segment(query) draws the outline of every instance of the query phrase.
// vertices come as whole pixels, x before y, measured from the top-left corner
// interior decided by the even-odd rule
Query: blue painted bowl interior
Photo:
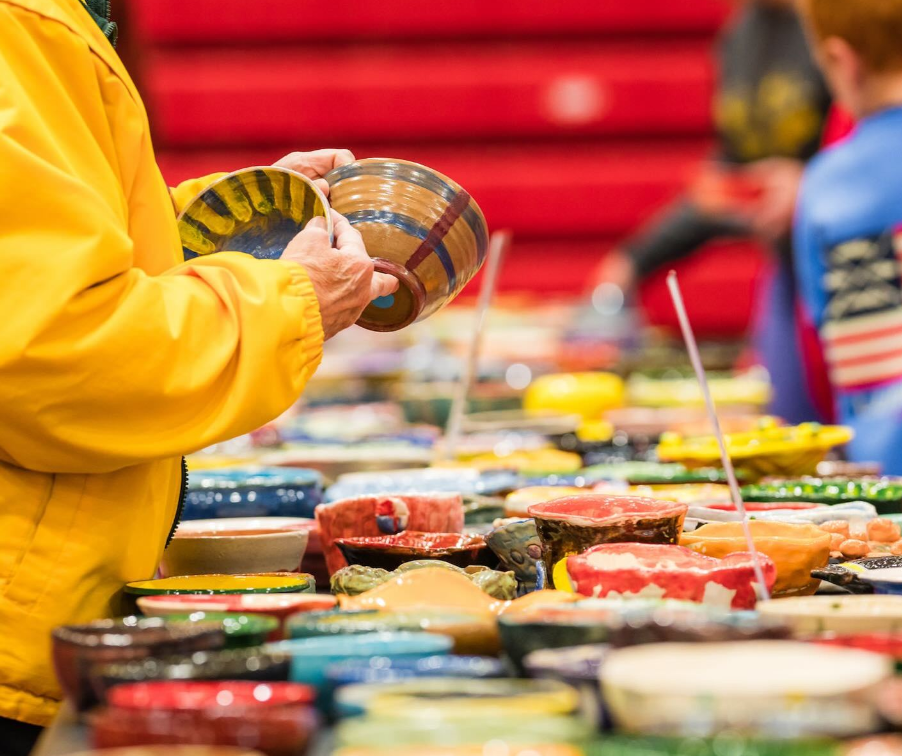
[[[326,678],[335,686],[363,683],[386,682],[419,677],[447,677],[492,678],[505,676],[506,672],[503,664],[496,658],[477,656],[432,656],[421,658],[378,657],[359,659],[349,659],[330,665],[326,670]]]

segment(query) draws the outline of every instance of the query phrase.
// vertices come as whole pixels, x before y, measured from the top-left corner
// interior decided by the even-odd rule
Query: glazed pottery
[[[128,746],[120,748],[112,748],[99,751],[83,751],[71,756],[260,756],[259,752],[238,747],[202,745],[169,745],[167,746]]]
[[[171,711],[186,711],[233,707],[237,708],[256,707],[276,708],[289,707],[307,707],[315,701],[315,690],[299,683],[279,682],[232,681],[158,681],[121,685],[111,690],[107,697],[107,706],[123,709],[149,709]]]
[[[209,623],[218,624],[223,630],[225,634],[225,648],[242,648],[258,646],[268,639],[277,641],[281,622],[276,618],[260,614],[252,615],[224,612],[195,611],[188,613],[178,613],[166,615],[162,618],[168,623],[186,622],[193,623]]]
[[[467,434],[504,432],[531,433],[548,437],[554,437],[576,433],[583,421],[579,413],[562,413],[551,411],[534,411],[514,409],[471,413],[464,415],[461,425],[462,432]]]
[[[577,747],[558,743],[552,745],[546,744],[517,744],[504,741],[507,756],[584,756],[584,752]],[[484,756],[485,746],[480,745],[442,747],[438,746],[412,746],[404,747],[401,752],[407,756],[464,756]],[[399,752],[395,749],[382,745],[377,746],[354,748],[342,748],[335,752],[335,756],[393,756]]]
[[[730,493],[728,485],[711,483],[699,484],[632,485],[625,489],[617,484],[605,483],[595,484],[592,491],[598,493],[614,495],[627,495],[666,501],[673,501],[690,505],[713,504],[730,501]]]
[[[607,735],[598,742],[597,756],[672,756],[690,749],[693,756],[721,756],[725,753],[745,754],[751,756],[853,756],[852,752],[838,746],[836,742],[828,738],[795,738],[789,739],[777,737],[766,739],[739,734],[723,733],[711,738],[689,737],[646,737]],[[865,751],[854,756],[874,756],[873,752]],[[879,756],[891,756],[883,753]]]
[[[374,716],[392,717],[402,711],[405,718],[416,716],[449,720],[458,719],[507,717],[519,718],[568,715],[575,712],[579,704],[579,693],[570,686],[554,680],[521,680],[509,678],[483,679],[421,678],[384,684],[368,704],[366,711]]]
[[[540,448],[534,449],[506,451],[502,454],[495,451],[467,456],[455,462],[436,462],[436,467],[440,469],[473,468],[486,472],[497,470],[515,471],[527,480],[529,484],[533,484],[531,479],[566,476],[576,474],[583,466],[582,459],[579,454],[558,449]]]
[[[307,531],[274,530],[215,530],[195,532],[187,531],[177,532],[165,550],[159,571],[163,577],[186,575],[219,574],[248,574],[299,570],[308,539]]]
[[[52,657],[57,679],[66,696],[79,711],[85,711],[97,702],[89,678],[92,668],[98,665],[142,660],[149,658],[221,648],[226,640],[221,626],[183,624],[170,625],[160,619],[140,619],[136,617],[128,617],[122,620],[99,620],[88,624],[57,627],[52,633]]]
[[[552,501],[563,497],[581,495],[587,492],[585,489],[572,486],[528,486],[512,492],[506,497],[504,507],[505,517],[528,517],[528,508],[533,505]]]
[[[530,678],[558,680],[570,685],[579,691],[586,704],[585,708],[596,726],[602,728],[607,724],[608,720],[601,697],[599,682],[599,671],[611,647],[604,644],[598,644],[552,649],[541,649],[528,654],[523,660],[523,667]]]
[[[347,218],[361,234],[377,271],[397,278],[400,286],[395,293],[372,302],[358,321],[359,326],[377,331],[394,331],[427,317],[454,299],[481,267],[488,249],[488,230],[482,212],[467,192],[450,178],[419,164],[397,159],[371,158],[342,166],[327,174],[332,207]]]
[[[452,637],[422,632],[400,632],[376,632],[358,635],[322,636],[284,641],[268,646],[269,650],[288,653],[292,658],[290,675],[292,680],[313,686],[322,693],[327,681],[325,671],[330,665],[347,658],[368,658],[377,656],[419,658],[450,653],[454,643]]]
[[[830,521],[842,520],[849,521],[858,520],[867,521],[876,518],[876,510],[873,505],[863,502],[854,502],[829,506],[803,502],[790,502],[745,502],[745,508],[754,520],[763,521],[817,525]],[[705,505],[697,506],[690,505],[684,525],[684,530],[690,532],[705,524],[713,522],[741,522],[741,517],[732,503],[726,504],[709,503]]]
[[[773,589],[773,596],[807,595],[816,591],[820,581],[811,577],[811,571],[825,566],[829,560],[830,546],[830,535],[814,525],[767,522],[752,520],[749,524],[756,550],[772,559],[777,568],[777,577]],[[698,553],[721,559],[732,553],[748,551],[742,522],[724,522],[707,524],[693,532],[684,534],[679,543]]]
[[[868,651],[890,657],[895,661],[897,676],[902,667],[902,635],[894,632],[884,632],[880,633],[864,633],[847,635],[835,633],[822,633],[805,639],[823,645],[848,647]]]
[[[749,553],[737,552],[720,559],[703,556],[687,548],[669,544],[603,544],[566,559],[566,570],[575,592],[594,598],[632,598],[641,597],[675,599],[707,604],[725,609],[754,609],[756,602],[756,579],[754,557]],[[776,566],[767,556],[758,555],[769,591],[773,587],[776,576]]]
[[[91,717],[91,737],[95,747],[105,749],[125,746],[198,744],[239,745],[267,756],[303,756],[318,727],[319,719],[313,707],[295,707],[227,706],[208,709],[174,711],[146,709],[105,708]]]
[[[328,201],[311,179],[286,168],[268,166],[246,168],[229,174],[216,180],[185,205],[178,219],[179,231],[186,259],[222,251],[244,252],[260,259],[278,259],[288,244],[314,216],[324,217],[331,236],[331,218],[328,212]]]
[[[808,636],[824,632],[847,634],[881,632],[902,633],[902,596],[845,595],[837,596],[811,596],[788,598],[761,604],[758,610],[765,616],[776,618],[789,624],[797,635]]]
[[[646,485],[650,486],[667,485],[681,485],[715,483],[726,483],[726,477],[723,470],[715,467],[707,468],[699,468],[691,470],[680,464],[637,461],[594,465],[582,471],[588,482],[597,483],[602,481],[623,482],[633,485]],[[736,470],[737,478],[743,480],[744,471]]]
[[[135,596],[178,595],[256,594],[314,592],[315,584],[310,575],[286,573],[265,573],[254,575],[227,575],[217,574],[173,577],[129,583],[125,587],[125,593]]]
[[[287,681],[289,674],[290,656],[284,653],[264,652],[258,648],[197,652],[189,656],[168,656],[164,659],[151,658],[112,664],[95,665],[90,672],[91,685],[100,700],[104,701],[109,690],[119,685],[155,681],[174,680],[178,681],[217,680]]]
[[[823,426],[813,422],[784,428],[771,423],[754,432],[725,435],[724,440],[733,464],[758,478],[770,475],[789,476],[812,474],[831,448],[845,444],[853,438],[852,430],[843,426]],[[717,439],[713,435],[688,439],[675,434],[664,434],[656,450],[661,461],[679,462],[691,468],[715,465],[720,461],[720,451]]]
[[[497,599],[511,600],[516,597],[518,588],[515,576],[512,572],[500,572],[480,566],[471,566],[463,569],[441,560],[418,560],[404,563],[392,572],[379,568],[351,565],[341,569],[331,576],[330,586],[333,593],[337,595],[357,596],[408,572],[421,569],[440,569],[464,576],[489,595]]]
[[[323,487],[323,476],[315,470],[299,468],[249,466],[207,470],[190,474],[182,516],[183,521],[211,518],[232,518],[277,516],[312,518],[315,507],[322,501]]]
[[[521,479],[515,472],[508,470],[481,471],[474,468],[466,469],[425,468],[421,469],[389,470],[377,472],[349,473],[342,475],[326,492],[325,499],[329,502],[361,496],[404,494],[449,493],[459,493],[464,496],[492,496],[510,491],[519,485]]]
[[[614,425],[617,430],[630,436],[644,436],[654,439],[666,432],[676,432],[688,437],[710,434],[711,430],[710,420],[704,408],[700,407],[628,407],[609,410],[604,415],[605,419]],[[761,419],[761,415],[744,409],[727,406],[718,406],[718,419],[723,433],[731,433],[751,431],[757,427]]]
[[[868,463],[854,462],[832,460],[820,463],[817,468],[817,476],[821,478],[830,478],[851,479],[869,477],[880,477],[883,471],[881,464],[872,462]]]
[[[496,566],[497,561],[487,547],[485,539],[481,536],[452,533],[427,533],[408,530],[394,535],[371,537],[338,538],[334,541],[350,566],[356,564],[388,570],[396,569],[406,562],[418,560],[440,560],[464,568],[471,565]]]
[[[389,442],[382,441],[354,444],[287,444],[279,450],[260,455],[260,464],[278,467],[314,469],[331,481],[345,474],[364,471],[375,472],[402,468],[427,467],[435,456],[431,448],[404,442]],[[312,506],[308,516],[313,516]]]
[[[766,736],[794,737],[827,735],[846,737],[875,731],[879,721],[870,696],[894,671],[891,659],[855,649],[829,648],[790,641],[749,641],[738,643],[678,644],[651,644],[612,651],[600,671],[603,694],[618,727],[627,732],[652,735],[683,735],[706,736],[735,732]]]
[[[704,407],[704,399],[696,377],[652,377],[636,373],[631,376],[626,386],[627,404],[642,407]],[[753,413],[757,407],[762,407],[770,401],[771,389],[766,371],[751,370],[741,374],[708,374],[709,389],[719,412],[727,408]]]
[[[523,401],[524,410],[536,412],[544,411],[578,415],[585,420],[597,420],[608,410],[622,406],[625,400],[624,385],[620,377],[611,373],[566,373],[541,376],[533,381],[526,391]]]
[[[149,616],[165,616],[171,614],[202,612],[225,612],[251,615],[263,615],[275,617],[281,625],[275,634],[280,636],[286,619],[293,614],[312,611],[324,611],[335,607],[338,601],[332,596],[317,594],[302,593],[298,594],[236,594],[198,595],[189,594],[175,595],[143,596],[137,599],[137,606],[143,614]]]
[[[831,505],[863,501],[874,505],[878,514],[896,514],[902,511],[902,483],[894,479],[860,480],[837,479],[825,480],[814,478],[797,480],[764,481],[757,485],[747,486],[742,489],[743,498],[752,501],[794,501],[818,503]]]
[[[486,543],[500,561],[504,569],[513,571],[517,579],[526,590],[534,589],[537,581],[536,565],[542,556],[542,545],[538,535],[534,518],[506,521],[494,528],[486,537]]]
[[[317,507],[315,514],[319,527],[328,569],[331,575],[348,564],[335,541],[340,538],[353,537],[376,537],[396,534],[406,530],[422,532],[462,533],[464,516],[462,497],[458,494],[420,494],[416,495],[391,495],[364,496],[336,501]]]
[[[556,564],[565,557],[580,553],[595,545],[615,542],[674,543],[678,541],[687,509],[687,505],[634,497],[585,494],[531,506],[528,513],[535,518],[538,533],[543,545],[543,557],[546,573],[550,576]]]
[[[902,556],[883,556],[860,559],[826,567],[822,570],[813,570],[813,576],[843,587],[853,593],[875,593],[881,595],[902,595]]]
[[[416,631],[429,632],[450,637],[454,640],[454,653],[492,655],[497,654],[500,649],[500,642],[495,620],[482,613],[442,609],[411,609],[400,611],[366,610],[311,613],[297,616],[289,621],[287,631],[291,638],[298,638],[395,631]]]

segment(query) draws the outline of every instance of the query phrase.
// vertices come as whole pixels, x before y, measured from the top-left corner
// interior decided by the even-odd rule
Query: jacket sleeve
[[[170,189],[170,193],[176,213],[180,213],[188,203],[214,182],[228,173],[220,172],[204,176],[187,180]]]
[[[0,251],[0,461],[37,471],[64,473],[96,473],[192,451],[255,428],[285,410],[296,399],[321,359],[323,335],[318,305],[310,279],[300,265],[279,261],[260,261],[239,253],[219,253],[152,276],[134,266],[134,238],[143,233],[142,245],[160,244],[175,261],[179,248],[172,211],[160,213],[160,219],[133,230],[118,160],[127,147],[113,141],[107,108],[114,107],[98,88],[97,61],[80,38],[63,25],[0,2],[0,209],[3,218]]]

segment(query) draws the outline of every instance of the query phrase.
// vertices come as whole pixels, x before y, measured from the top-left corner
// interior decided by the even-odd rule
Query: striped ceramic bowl
[[[405,160],[375,158],[358,161],[338,168],[328,174],[332,207],[347,218],[361,233],[377,270],[394,276],[401,282],[398,292],[370,303],[357,324],[371,330],[393,331],[425,318],[453,300],[482,265],[487,251],[488,233],[483,212],[462,187],[447,177],[424,166]]]

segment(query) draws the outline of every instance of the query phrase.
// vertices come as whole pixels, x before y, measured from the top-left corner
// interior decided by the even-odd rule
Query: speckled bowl
[[[430,560],[441,560],[462,568],[473,565],[496,566],[497,562],[482,536],[457,533],[427,533],[408,530],[397,534],[372,537],[355,537],[337,538],[335,542],[349,565],[361,565],[393,571],[409,561]]]
[[[505,522],[492,530],[486,537],[486,543],[500,561],[503,569],[513,571],[518,581],[525,590],[535,589],[537,579],[536,563],[542,558],[542,544],[537,531],[535,519],[529,518]]]
[[[295,467],[271,467],[247,466],[205,470],[190,474],[182,517],[183,521],[213,518],[278,517],[295,517],[312,518],[316,506],[323,500],[323,476],[315,470]]]

